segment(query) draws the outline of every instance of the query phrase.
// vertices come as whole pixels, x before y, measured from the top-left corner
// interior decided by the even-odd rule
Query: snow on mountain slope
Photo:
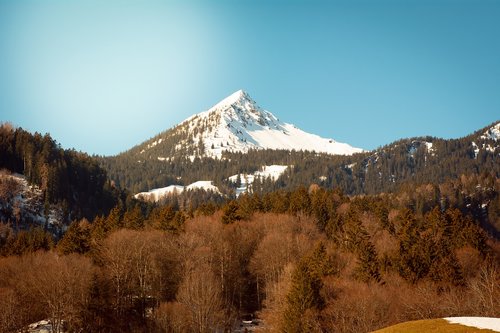
[[[341,143],[332,139],[328,139],[303,131],[291,124],[281,121],[271,113],[259,107],[246,92],[239,90],[215,105],[207,111],[191,116],[176,127],[146,142],[141,148],[140,155],[154,148],[158,149],[162,145],[173,141],[166,139],[168,135],[176,137],[174,152],[193,158],[197,156],[205,157],[221,158],[223,151],[240,152],[246,153],[251,149],[267,149],[300,150],[314,151],[331,154],[350,155],[364,151],[359,148],[355,148],[345,143]],[[167,160],[169,156],[162,155],[153,157]]]
[[[63,213],[61,209],[50,206],[47,215],[44,203],[42,191],[38,186],[29,184],[25,176],[20,174],[11,174],[3,170],[0,173],[0,222],[16,221],[16,228],[27,229],[33,226],[49,227],[54,230],[62,230],[66,227],[63,224]]]
[[[228,178],[228,180],[234,183],[239,182],[238,186],[236,190],[236,196],[240,195],[247,192],[254,182],[255,178],[260,178],[262,179],[269,178],[275,182],[289,167],[285,165],[272,165],[270,166],[263,166],[261,170],[256,172],[252,174],[240,174],[234,175]]]
[[[165,187],[161,188],[153,189],[147,192],[141,192],[136,194],[134,198],[154,201],[158,201],[163,197],[170,195],[182,193],[184,190],[184,186],[178,185],[172,185]]]
[[[472,150],[474,151],[474,157],[477,158],[480,151],[485,150],[491,153],[495,153],[496,149],[500,151],[499,138],[500,140],[500,122],[484,131],[482,135],[478,137],[477,141],[471,141]],[[491,143],[492,140],[495,143]],[[497,154],[500,155],[500,152]]]
[[[200,190],[210,191],[218,193],[220,193],[218,188],[212,184],[212,181],[198,181],[196,182],[191,184],[186,187],[187,190],[195,190],[202,189]]]
[[[177,185],[171,185],[166,187],[153,189],[147,192],[142,192],[135,194],[135,198],[152,201],[158,201],[170,195],[180,194],[185,190],[202,190],[209,191],[220,194],[221,193],[218,187],[214,185],[212,181],[198,181],[187,186]],[[243,193],[247,192],[249,187],[253,184],[255,178],[259,178],[264,179],[269,178],[274,181],[278,179],[286,170],[290,166],[276,165],[269,166],[263,166],[260,171],[256,171],[254,174],[239,174],[239,186],[236,190],[236,197]],[[234,183],[238,181],[238,175],[235,175],[228,178],[228,180]]]
[[[498,123],[486,131],[481,137],[481,139],[488,139],[496,141],[499,139],[500,139],[500,122]]]
[[[141,192],[136,194],[134,198],[152,201],[158,201],[167,196],[177,194],[181,194],[185,190],[200,190],[211,191],[216,193],[220,193],[218,188],[212,184],[212,181],[198,181],[185,187],[181,185],[172,185],[165,187],[161,188],[153,189],[147,192]]]

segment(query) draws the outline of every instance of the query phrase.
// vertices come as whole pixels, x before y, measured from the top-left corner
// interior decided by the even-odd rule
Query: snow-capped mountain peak
[[[221,158],[223,151],[238,152],[246,152],[252,149],[268,149],[301,150],[313,151],[332,154],[350,155],[362,151],[347,144],[338,142],[332,139],[327,139],[302,131],[295,126],[281,121],[270,112],[263,109],[243,90],[238,90],[213,106],[208,110],[192,116],[171,130],[164,133],[147,143],[147,147],[140,152],[144,152],[162,142],[169,142],[167,135],[174,135],[179,137],[176,143],[174,152],[170,151],[170,156],[158,156],[154,157],[162,160],[168,159],[173,155],[184,152],[183,156]]]
[[[218,109],[222,109],[231,105],[236,104],[240,105],[251,104],[255,105],[256,104],[245,91],[240,89],[222,100],[212,107],[210,110]]]

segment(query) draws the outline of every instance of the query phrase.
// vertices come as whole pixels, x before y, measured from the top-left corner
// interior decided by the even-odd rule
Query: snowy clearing
[[[177,194],[181,194],[185,190],[202,190],[220,193],[219,189],[210,181],[198,181],[185,187],[181,185],[171,185],[166,187],[154,189],[146,192],[141,192],[134,195],[134,198],[147,200],[158,201],[164,197],[171,195]]]
[[[480,317],[448,317],[444,319],[453,324],[459,324],[467,326],[474,327],[482,329],[489,329],[500,333],[500,318]]]
[[[262,166],[260,171],[257,171],[252,174],[245,174],[233,175],[227,179],[235,184],[238,180],[239,175],[240,185],[236,190],[236,195],[237,197],[243,193],[247,192],[253,183],[256,177],[262,179],[270,178],[272,181],[276,181],[288,168],[290,166],[282,165],[272,165],[268,166]]]

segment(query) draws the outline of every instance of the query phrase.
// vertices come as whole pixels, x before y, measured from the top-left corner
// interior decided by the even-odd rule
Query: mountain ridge
[[[125,153],[136,154],[139,159],[147,159],[156,158],[160,160],[169,160],[180,155],[188,156],[192,159],[199,157],[221,158],[224,152],[247,152],[252,149],[276,149],[312,151],[322,153],[346,155],[362,152],[363,150],[335,140],[324,138],[301,130],[294,125],[282,121],[270,112],[261,108],[244,90],[239,90],[222,100],[207,110],[189,117],[175,126],[134,147]]]
[[[285,171],[275,182],[269,182],[264,178],[253,188],[261,187],[263,192],[279,189],[290,189],[315,183],[326,188],[339,187],[348,195],[390,192],[407,182],[426,183],[439,182],[466,174],[486,172],[500,175],[500,166],[498,162],[500,155],[500,142],[494,135],[500,127],[500,122],[497,121],[462,138],[448,139],[426,136],[400,139],[371,151],[347,156],[283,150],[250,150],[245,153],[224,151],[222,159],[179,156],[174,159],[143,158],[151,153],[149,151],[141,156],[137,153],[99,159],[111,178],[120,186],[128,188],[134,193],[142,192],[174,185],[186,186],[200,180],[211,180],[224,193],[234,193],[237,185],[228,181],[228,177],[240,174],[252,175],[263,167],[272,165],[295,166]],[[156,145],[151,150],[157,149]]]

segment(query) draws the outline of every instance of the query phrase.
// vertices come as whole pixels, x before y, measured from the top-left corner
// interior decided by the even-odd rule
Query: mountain
[[[221,159],[199,157],[193,153],[176,156],[174,159],[165,158],[157,159],[161,152],[157,151],[158,143],[145,150],[144,145],[140,150],[134,149],[114,157],[101,158],[101,164],[107,170],[110,177],[121,187],[125,187],[136,193],[177,185],[187,186],[200,180],[211,181],[225,196],[239,193],[246,188],[244,183],[249,179],[256,180],[252,185],[253,191],[264,193],[279,189],[290,189],[315,183],[326,188],[340,188],[347,194],[370,194],[395,191],[405,183],[421,184],[426,183],[438,183],[465,175],[487,173],[496,177],[500,176],[500,123],[496,122],[465,137],[456,139],[443,139],[429,136],[402,139],[372,151],[348,155],[336,155],[303,151],[251,149],[246,152],[225,150]],[[271,177],[262,171],[273,165],[288,167],[277,177]],[[260,177],[251,177],[256,174]]]
[[[168,160],[183,155],[191,158],[204,157],[221,158],[224,152],[247,152],[253,149],[268,149],[306,151],[312,151],[337,155],[350,155],[364,151],[359,148],[355,148],[345,143],[341,143],[331,139],[326,139],[303,131],[291,124],[281,121],[270,112],[262,109],[257,104],[245,91],[239,90],[221,101],[208,110],[190,117],[178,125],[133,148],[130,153],[135,154],[139,160],[149,159]]]

